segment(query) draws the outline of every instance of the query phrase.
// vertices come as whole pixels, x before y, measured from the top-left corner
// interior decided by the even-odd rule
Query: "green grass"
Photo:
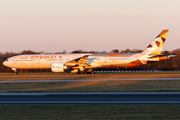
[[[80,74],[63,73],[24,73],[17,75],[11,74],[0,74],[0,81],[8,81],[25,80],[60,80],[79,79],[115,79],[132,78],[162,78],[179,77],[180,79],[180,72],[178,71],[174,71],[172,72],[163,72],[145,73],[105,73],[107,74],[103,73],[101,75],[101,73],[93,75],[89,74],[83,75],[85,74],[79,75]]]
[[[159,119],[164,120],[179,120],[180,118],[180,105],[145,105],[141,104],[139,105],[135,105],[131,104],[131,105],[116,104],[112,105],[108,104],[104,105],[97,104],[97,105],[93,104],[89,105],[80,104],[82,105],[75,104],[77,105],[0,105],[0,120],[155,120]]]
[[[179,92],[180,90],[180,81],[171,81],[173,80],[167,81],[160,80],[156,81],[141,81],[135,80],[137,81],[104,81],[76,82],[72,82],[50,83],[1,83],[0,86],[0,91],[1,93],[10,92],[144,92],[148,91],[157,92]],[[147,73],[140,74],[142,73],[119,73],[97,74],[93,75],[87,74],[88,75],[83,75],[64,73],[25,73],[17,75],[9,74],[0,74],[0,81],[6,81],[27,80],[65,80],[74,79],[78,80],[89,79],[113,79],[134,78],[171,78],[175,77],[180,78],[180,72],[178,71],[169,71],[165,72],[161,72]]]
[[[72,104],[57,104],[53,105],[0,105],[0,120],[155,120],[159,119],[166,120],[180,120],[180,104],[169,105],[171,104],[162,105],[134,104],[76,104],[72,105]],[[51,83],[6,83],[0,84],[0,93],[13,92],[144,92],[148,91],[157,92],[180,92],[180,81],[164,81],[157,80],[159,81],[105,81],[83,82],[73,82]],[[0,80],[25,80],[64,79],[101,79],[136,78],[147,78],[176,77],[180,77],[180,72],[171,72],[145,73],[110,73],[106,74],[84,75],[71,74],[63,73],[59,74],[55,73],[30,73],[20,74],[16,76],[12,74],[0,74]]]
[[[180,92],[180,81],[175,81],[177,80],[171,81],[158,80],[156,81],[146,81],[138,80],[136,81],[100,81],[72,82],[52,83],[6,83],[0,84],[0,91],[1,93],[14,92]]]
[[[72,82],[50,83],[1,83],[0,86],[0,91],[1,93],[10,92],[144,92],[148,91],[157,92],[170,92],[168,91],[179,92],[180,90],[180,81],[160,81],[162,80],[154,81],[141,81],[135,80],[137,81],[104,81],[76,82]],[[17,75],[9,74],[0,74],[0,81],[4,81],[31,80],[67,80],[74,79],[78,80],[91,79],[114,79],[135,78],[174,78],[172,77],[180,78],[180,72],[178,71],[171,71],[167,72],[162,72],[146,73],[140,74],[142,73],[119,73],[97,74],[93,75],[87,74],[88,75],[83,75],[64,73],[25,73]]]

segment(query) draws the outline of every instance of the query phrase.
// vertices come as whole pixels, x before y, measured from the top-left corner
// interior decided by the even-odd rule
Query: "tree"
[[[110,52],[111,53],[119,53],[119,50],[117,49],[115,49]]]
[[[173,57],[173,65],[175,65],[175,67],[180,68],[180,48],[178,48],[174,50],[173,49],[172,54],[177,55],[174,59]]]
[[[19,54],[38,54],[38,52],[35,52],[31,50],[24,50]]]

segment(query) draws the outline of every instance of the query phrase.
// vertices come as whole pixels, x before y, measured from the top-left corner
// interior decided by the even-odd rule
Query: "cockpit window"
[[[4,60],[7,61],[8,61],[8,59]]]

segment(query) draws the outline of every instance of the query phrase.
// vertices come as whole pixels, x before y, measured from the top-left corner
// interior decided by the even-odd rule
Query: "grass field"
[[[140,73],[100,73],[92,75],[93,74],[80,74],[62,73],[23,73],[19,73],[19,75],[14,75],[13,73],[5,74],[1,73],[0,76],[0,81],[5,81],[22,80],[60,80],[81,79],[115,79],[132,78],[172,78],[179,77],[180,79],[180,71],[170,71],[168,72],[158,72]]]
[[[179,120],[180,118],[180,105],[141,105],[143,104],[137,105],[127,105],[119,104],[111,105],[105,104],[107,105],[86,105],[80,104],[82,105],[75,104],[77,105],[0,105],[0,120],[160,120],[158,119],[165,120]]]
[[[163,81],[157,80],[159,81],[103,81],[83,82],[73,82],[53,83],[8,83],[0,84],[0,91],[1,93],[18,92],[180,92],[180,81]]]
[[[170,104],[162,105],[156,104],[152,105],[144,104],[71,104],[39,105],[35,105],[0,105],[0,120],[155,120],[159,119],[168,120],[180,120],[180,104]],[[174,91],[180,92],[180,81],[165,81],[161,80],[153,81],[133,80],[131,81],[104,81],[82,82],[73,82],[51,83],[8,83],[0,84],[0,93],[13,92],[125,92],[144,92],[148,91],[159,92],[169,92]],[[86,79],[110,79],[133,78],[169,78],[173,77],[176,78],[180,78],[180,72],[158,72],[156,73],[111,73],[90,75],[86,75],[68,74],[64,73],[60,74],[54,73],[30,73],[16,75],[10,74],[0,74],[0,81],[28,80],[55,80]]]
[[[0,86],[0,91],[1,93],[10,92],[145,92],[149,91],[154,92],[180,92],[180,81],[165,81],[161,80],[153,81],[131,80],[133,81],[104,81],[74,82],[49,83],[1,83]],[[40,74],[42,73],[30,74],[21,74],[17,75],[9,74],[0,74],[0,80],[3,81],[24,80],[56,80],[61,79],[59,80],[67,79],[65,80],[74,79],[111,79],[132,78],[167,78],[176,77],[180,78],[180,72],[175,71],[177,72],[171,72],[139,73],[112,73],[106,74],[84,75],[70,74],[64,73],[60,74],[54,73],[46,73]]]

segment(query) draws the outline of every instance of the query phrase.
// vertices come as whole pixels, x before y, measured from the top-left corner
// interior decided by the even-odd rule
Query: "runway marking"
[[[126,72],[162,72],[159,70],[117,70],[113,71],[115,70],[112,70],[108,71],[94,71],[98,73],[103,73],[116,72],[123,72],[121,73]]]
[[[0,93],[0,104],[180,104],[180,92],[87,92],[79,93],[75,92],[73,93]]]
[[[89,82],[93,81],[91,82],[96,81],[137,81],[135,80],[140,81],[149,80],[153,81],[160,80],[168,80],[166,81],[173,80],[180,80],[180,78],[137,78],[133,79],[91,79],[77,80],[30,80],[16,81],[0,81],[0,83],[37,83],[48,82],[52,83],[50,82]]]
[[[0,104],[180,104],[180,101],[52,101],[54,102],[50,101],[0,101]]]

